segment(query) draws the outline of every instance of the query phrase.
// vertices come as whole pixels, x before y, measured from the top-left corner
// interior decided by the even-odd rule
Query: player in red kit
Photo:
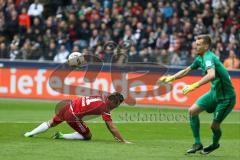
[[[56,126],[64,121],[66,121],[68,125],[76,131],[76,132],[68,134],[64,134],[60,132],[55,133],[53,138],[58,139],[70,139],[91,140],[92,135],[89,129],[83,119],[89,116],[94,116],[101,115],[107,126],[107,127],[114,137],[114,138],[120,142],[127,143],[131,143],[125,140],[124,140],[120,133],[112,121],[110,111],[115,108],[119,106],[124,100],[122,94],[116,92],[107,96],[86,96],[75,99],[71,101],[65,101],[63,106],[62,104],[57,113],[53,118],[53,119],[48,122],[44,122],[36,128],[31,131],[24,134],[25,137],[32,137],[38,134],[46,131],[50,128]]]

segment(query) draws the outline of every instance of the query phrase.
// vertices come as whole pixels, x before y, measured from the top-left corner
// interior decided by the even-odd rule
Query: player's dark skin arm
[[[111,122],[113,121],[106,121],[106,125],[109,131],[111,132],[115,139],[119,141],[120,142],[127,143],[127,141],[123,139],[123,138],[116,126]]]
[[[215,69],[212,68],[207,70],[207,74],[200,80],[198,81],[199,85],[200,86],[201,86],[209,82],[213,79],[215,78]]]

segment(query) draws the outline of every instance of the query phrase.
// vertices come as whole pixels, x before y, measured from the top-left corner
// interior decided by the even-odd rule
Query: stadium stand
[[[194,57],[194,36],[204,33],[211,34],[213,43],[212,48],[228,69],[239,69],[240,47],[240,1],[232,0],[154,0],[150,1],[134,0],[85,0],[83,1],[73,0],[0,0],[0,58],[6,58],[12,60],[20,59],[25,60],[36,60],[43,61],[47,60],[61,62],[65,61],[69,53],[76,51],[95,55],[101,58],[105,62],[110,62],[113,52],[108,52],[103,45],[113,40],[116,44],[121,44],[125,41],[131,41],[130,47],[127,51],[129,62],[156,62],[174,66],[185,66],[190,64]],[[113,62],[115,63],[124,63],[125,59],[120,57]]]

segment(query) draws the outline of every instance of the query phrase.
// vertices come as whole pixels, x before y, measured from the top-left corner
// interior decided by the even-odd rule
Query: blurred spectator
[[[73,13],[77,13],[77,10],[78,12],[80,8],[78,7],[80,6],[78,0],[71,0],[71,4],[67,6],[66,5],[66,10],[69,12]]]
[[[98,31],[99,30],[95,29],[92,31],[92,35],[90,39],[89,46],[91,48],[93,48],[97,46],[100,40],[100,35],[99,37]]]
[[[165,17],[168,18],[172,16],[173,14],[173,10],[172,5],[171,7],[168,1],[163,8],[163,11],[162,11]]]
[[[33,36],[34,34],[34,39],[36,39],[36,36],[41,35],[42,35],[43,31],[43,27],[41,23],[40,18],[36,17],[34,17],[32,26],[31,27]]]
[[[101,59],[105,58],[104,57],[104,53],[103,48],[101,45],[98,45],[96,48],[94,55],[95,54],[96,55]]]
[[[78,46],[76,45],[74,45],[72,51],[73,52],[80,52],[80,50]]]
[[[45,46],[45,44],[44,44],[42,35],[38,35],[36,38],[36,41],[33,41],[33,46],[32,46],[34,53],[34,57],[32,58],[37,60],[43,56],[42,54],[44,50]]]
[[[66,32],[60,31],[57,33],[56,41],[57,39],[57,47],[61,48],[60,47],[60,45],[66,45],[64,46],[69,47],[69,38],[67,34],[64,33]]]
[[[152,49],[156,47],[156,41],[158,34],[154,32],[150,32],[149,34],[148,41],[148,46],[152,48]]]
[[[239,69],[240,67],[240,61],[236,56],[234,50],[230,50],[229,55],[229,57],[228,58],[224,60],[224,66],[228,69]]]
[[[50,40],[48,44],[47,42],[48,45],[46,51],[44,52],[45,54],[44,55],[44,59],[47,60],[53,60],[55,56],[57,53],[57,49],[56,44],[54,40]]]
[[[220,60],[222,61],[227,58],[227,55],[224,53],[226,53],[226,49],[224,48],[224,44],[220,42],[219,41],[216,45],[215,53],[219,55]]]
[[[165,49],[161,50],[157,50],[157,54],[160,54],[158,60],[158,62],[164,65],[169,65],[170,63],[170,57],[167,50]]]
[[[153,53],[153,49],[152,51],[151,47],[147,47],[149,48],[144,48],[144,49],[139,52],[141,53],[139,53],[142,60],[142,62],[146,63],[149,62],[156,62],[156,58],[154,54]]]
[[[28,10],[28,15],[34,17],[39,16],[37,17],[41,17],[44,10],[44,8],[42,4],[38,2],[40,1],[38,0],[34,0],[34,3],[31,4]]]
[[[226,0],[212,0],[212,5],[213,9],[218,10],[224,8],[225,5],[226,7]]]
[[[19,47],[20,43],[20,37],[18,35],[14,35],[13,40],[12,40],[10,45],[13,45]]]
[[[30,17],[27,13],[27,9],[24,7],[23,9],[22,7],[21,13],[21,15],[20,13],[18,20],[19,18],[20,33],[25,32],[26,32],[26,29],[29,28],[30,28]]]
[[[30,39],[32,41],[36,40],[35,39],[35,35],[33,33],[32,28],[27,28],[27,30],[25,34],[24,35],[24,39]]]
[[[77,29],[78,35],[79,40],[78,40],[74,42],[77,46],[78,44],[80,48],[86,48],[88,45],[90,38],[91,33],[89,28],[88,27],[88,23],[85,21],[80,24],[81,27],[79,29],[78,31]]]
[[[170,65],[175,66],[181,66],[182,64],[182,62],[178,54],[174,52],[173,51],[172,57],[170,61]]]
[[[27,60],[25,59],[32,59],[32,57],[31,57],[33,53],[32,46],[31,45],[31,41],[28,39],[27,39],[20,50],[23,58],[23,59]]]
[[[0,43],[0,58],[9,58],[9,54],[8,56],[9,52],[5,43]]]
[[[164,32],[162,32],[160,38],[159,36],[156,42],[156,47],[160,49],[168,49],[169,47],[169,40],[168,35]]]
[[[206,28],[204,24],[203,25],[203,21],[202,18],[198,18],[197,21],[197,22],[193,30],[194,35],[198,35],[206,33]]]
[[[134,15],[139,15],[143,13],[143,10],[142,6],[138,5],[140,4],[136,2],[134,2],[133,7],[131,9],[131,13]]]
[[[59,50],[56,55],[55,55],[53,60],[56,62],[58,62],[63,63],[67,61],[67,58],[69,54],[69,52],[64,45],[61,45]]]
[[[6,22],[6,30],[7,34],[5,35],[7,35],[11,38],[9,39],[13,38],[14,35],[18,33],[19,29],[18,31],[18,16],[16,10],[12,10],[14,11],[11,11],[10,16],[10,20],[9,18]]]
[[[74,24],[70,24],[69,27],[69,31],[68,29],[70,43],[72,44],[78,40],[78,36],[76,28]]]
[[[181,46],[180,37],[179,37],[177,32],[174,32],[173,35],[170,36],[170,40],[169,44],[170,42],[169,49],[168,47],[169,52],[178,52],[178,50],[179,50]]]
[[[142,62],[142,60],[143,62],[142,57],[140,57],[136,50],[137,49],[133,46],[131,46],[128,58],[128,62]]]
[[[18,36],[16,35],[15,35],[10,45],[10,47],[9,56],[11,60],[19,59],[23,58],[21,56],[21,52],[19,50],[19,46],[20,40]]]
[[[45,28],[44,27],[45,31],[50,30],[52,34],[56,34],[57,32],[57,25],[55,20],[54,17],[50,16],[45,20],[44,24],[46,25],[44,26]]]
[[[43,39],[44,45],[48,45],[49,44],[51,40],[55,38],[55,34],[54,36],[52,32],[50,29],[47,29],[45,35],[43,35]]]

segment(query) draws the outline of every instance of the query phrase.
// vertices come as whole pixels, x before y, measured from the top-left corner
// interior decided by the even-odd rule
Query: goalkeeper
[[[182,93],[185,95],[203,85],[211,81],[211,90],[202,96],[189,108],[190,124],[195,142],[191,148],[187,152],[188,154],[195,153],[199,150],[201,154],[207,154],[219,148],[219,141],[222,134],[220,127],[221,123],[232,110],[236,102],[236,97],[234,89],[229,75],[227,71],[222,64],[218,58],[210,49],[211,44],[211,40],[210,36],[206,35],[201,35],[196,38],[196,52],[197,56],[193,63],[188,67],[180,71],[172,76],[163,76],[158,80],[158,84],[164,83],[162,82],[168,83],[181,78],[188,74],[191,70],[195,70],[199,68],[203,71],[204,77],[197,82],[193,83],[194,84],[184,86]],[[214,114],[213,120],[211,126],[212,134],[213,132],[212,143],[208,146],[203,148],[201,141],[199,132],[200,128],[199,114],[204,111]]]

